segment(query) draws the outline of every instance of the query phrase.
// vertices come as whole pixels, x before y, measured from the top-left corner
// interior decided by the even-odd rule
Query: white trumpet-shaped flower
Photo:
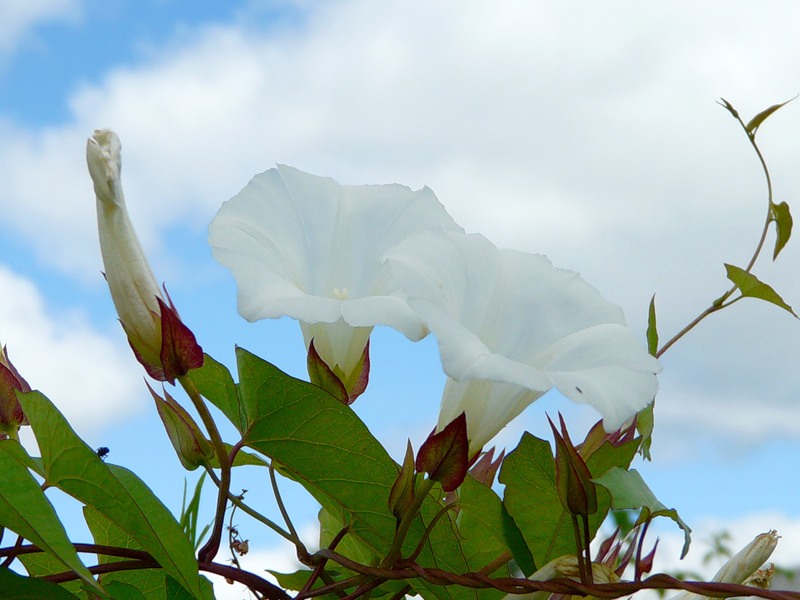
[[[96,197],[98,228],[105,275],[117,313],[132,345],[146,363],[156,364],[160,362],[161,341],[160,310],[158,299],[163,298],[130,219],[121,185],[121,143],[116,133],[110,130],[96,130],[87,143],[87,163],[94,187]]]
[[[313,340],[317,354],[344,383],[356,377],[373,325],[390,325],[414,341],[421,338],[428,332],[399,292],[387,266],[379,261],[385,251],[414,233],[430,229],[460,230],[428,187],[417,191],[396,184],[348,186],[286,166],[279,166],[254,177],[242,191],[224,204],[209,226],[209,239],[215,259],[232,271],[238,285],[238,310],[249,321],[287,316],[299,319],[307,348]]]
[[[545,256],[499,249],[481,235],[444,232],[419,234],[394,247],[386,256],[396,279],[408,295],[408,302],[438,339],[443,367],[449,378],[443,396],[438,425],[439,430],[465,411],[471,456],[532,402],[554,387],[571,400],[592,404],[603,416],[606,430],[614,430],[653,400],[657,387],[658,362],[642,349],[626,326],[621,309],[603,298],[574,272],[554,268]]]

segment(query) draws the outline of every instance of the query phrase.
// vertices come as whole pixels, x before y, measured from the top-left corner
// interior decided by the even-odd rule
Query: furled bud
[[[27,392],[31,390],[30,386],[18,372],[9,359],[5,346],[0,345],[0,440],[9,437],[16,438],[20,426],[29,424],[27,419],[17,399],[16,390]]]
[[[163,399],[148,385],[149,390],[155,401],[157,410],[171,442],[183,466],[188,470],[195,470],[197,467],[208,463],[214,455],[213,448],[189,413],[168,394],[165,389]]]
[[[203,355],[191,331],[181,322],[173,305],[160,291],[132,224],[127,209],[121,183],[121,145],[118,136],[112,130],[96,130],[87,143],[87,163],[95,189],[99,237],[106,278],[118,316],[136,356],[151,376],[159,380],[174,382],[175,378],[184,375],[188,370],[202,365]]]
[[[411,505],[415,494],[415,465],[412,447],[409,440],[403,463],[400,469],[397,477],[391,488],[388,502],[389,508],[398,520],[398,523],[406,513]]]
[[[776,547],[779,537],[774,529],[758,535],[753,540],[725,563],[718,571],[711,581],[722,583],[741,584],[747,582],[748,578],[757,573],[760,567],[769,559]],[[704,596],[688,592],[682,592],[673,596],[668,600],[702,600]],[[751,581],[749,584],[764,587],[756,581]]]
[[[555,438],[556,446],[555,464],[556,468],[556,483],[561,503],[566,511],[574,515],[587,515],[594,514],[598,509],[596,487],[592,480],[592,476],[586,464],[570,440],[563,417],[560,416],[561,433],[559,433],[554,424],[548,419]]]
[[[422,445],[419,450],[416,460],[416,467],[418,472],[424,472],[428,474],[429,479],[439,482],[446,493],[457,489],[465,479],[469,465],[468,449],[469,445],[466,428],[466,416],[463,412],[439,433],[432,433]]]
[[[743,582],[749,577],[767,561],[776,547],[779,537],[774,529],[768,532],[759,534],[749,544],[728,560],[714,576],[713,581],[739,584]]]

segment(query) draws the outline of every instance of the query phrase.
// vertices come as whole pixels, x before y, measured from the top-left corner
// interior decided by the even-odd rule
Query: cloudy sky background
[[[457,222],[502,246],[548,255],[557,266],[575,270],[625,310],[631,328],[644,340],[648,300],[655,292],[661,336],[665,341],[727,289],[723,262],[746,266],[766,216],[766,187],[757,159],[739,126],[715,100],[724,96],[747,118],[800,92],[800,6],[790,0],[755,2],[367,2],[112,0],[10,0],[0,7],[0,338],[26,379],[52,397],[90,444],[111,447],[111,461],[134,467],[177,510],[183,475],[171,452],[115,316],[102,278],[92,190],[85,166],[85,140],[98,126],[116,129],[123,142],[123,182],[133,218],[158,276],[207,351],[230,365],[236,342],[300,377],[305,373],[300,329],[287,320],[248,324],[236,315],[233,278],[211,258],[205,239],[207,226],[221,203],[239,191],[253,175],[281,162],[349,184],[395,182],[433,189]],[[696,529],[695,564],[711,531],[729,527],[741,543],[774,526],[784,535],[775,557],[781,565],[800,564],[797,458],[800,453],[800,322],[770,304],[746,300],[702,323],[663,357],[652,464],[637,465],[659,497]],[[413,345],[396,332],[377,330],[373,340],[373,378],[356,409],[396,457],[410,436],[417,446],[434,424],[443,380],[433,339]],[[788,105],[764,124],[757,136],[772,173],[776,202],[800,197],[800,104]],[[775,287],[789,304],[800,305],[800,252],[796,239],[771,263],[772,233],[755,273]],[[497,439],[512,449],[524,428],[547,437],[544,412],[565,411],[575,432],[584,431],[596,417],[590,410],[551,398],[535,404]],[[249,565],[255,571],[275,564],[264,557],[286,554],[264,538]],[[300,526],[314,521],[313,503],[287,488]],[[677,531],[665,526],[661,565],[677,566]],[[253,502],[271,510],[263,484]]]

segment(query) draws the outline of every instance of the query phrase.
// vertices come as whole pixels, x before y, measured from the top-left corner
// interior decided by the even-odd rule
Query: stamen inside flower
[[[346,300],[349,294],[348,290],[345,286],[341,289],[334,287],[333,290],[333,296],[338,300]]]

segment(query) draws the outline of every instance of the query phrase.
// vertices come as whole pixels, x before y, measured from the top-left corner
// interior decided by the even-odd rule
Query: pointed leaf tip
[[[466,425],[466,416],[463,412],[440,432],[431,434],[419,449],[416,461],[417,471],[427,473],[429,478],[440,483],[445,493],[457,489],[465,479],[469,465],[468,448],[468,441]]]
[[[775,104],[760,112],[756,115],[747,123],[746,128],[747,131],[753,138],[756,134],[758,129],[763,122],[778,110],[795,99],[799,96],[796,96],[782,103]]]
[[[744,297],[751,297],[761,299],[774,304],[782,308],[790,313],[797,318],[800,318],[794,311],[771,286],[760,281],[756,276],[751,273],[733,265],[725,264],[728,279],[734,283]]]

